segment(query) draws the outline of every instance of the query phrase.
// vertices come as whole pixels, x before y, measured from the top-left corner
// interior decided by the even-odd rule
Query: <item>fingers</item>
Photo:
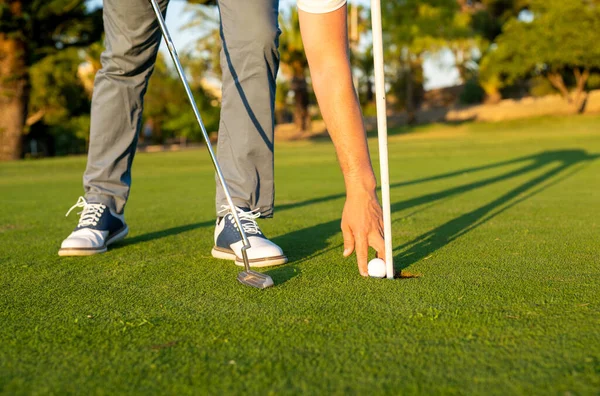
[[[358,237],[355,242],[357,260],[359,271],[362,276],[368,276],[368,251],[369,245],[367,236],[362,237]]]
[[[341,226],[344,242],[344,256],[348,257],[355,251],[359,271],[362,276],[368,276],[368,260],[369,248],[372,247],[377,253],[377,257],[381,258],[385,258],[385,248],[384,233],[383,214],[380,206],[375,197],[370,197],[364,203],[360,199],[356,200],[347,199],[344,209]]]
[[[343,257],[347,257],[353,253],[355,245],[355,242],[353,234],[351,229],[344,223],[342,223],[342,227],[341,225],[343,236],[344,244],[344,248]]]
[[[380,232],[378,231],[374,231],[370,233],[369,238],[369,244],[377,253],[377,257],[382,259],[385,261],[386,256],[385,253],[385,242],[384,238]]]

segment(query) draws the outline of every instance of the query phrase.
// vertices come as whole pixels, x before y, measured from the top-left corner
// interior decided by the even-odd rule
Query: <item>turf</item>
[[[76,223],[76,216],[65,219],[64,214],[81,193],[81,174],[86,164],[83,156],[0,164],[0,390],[6,394],[235,394],[598,394],[600,390],[600,117],[542,119],[494,124],[437,125],[398,131],[389,138],[396,269],[422,274],[421,278],[390,280],[361,279],[353,259],[343,259],[339,227],[344,191],[331,143],[325,140],[279,144],[276,153],[277,210],[275,219],[261,222],[264,231],[286,250],[292,263],[269,271],[277,286],[262,292],[236,283],[237,266],[211,258],[214,184],[212,168],[203,150],[138,155],[134,167],[134,185],[126,213],[132,234],[106,254],[84,258],[58,258],[57,248]]]

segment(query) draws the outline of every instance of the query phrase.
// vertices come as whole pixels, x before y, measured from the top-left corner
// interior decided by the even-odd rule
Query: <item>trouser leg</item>
[[[90,143],[87,166],[83,179],[87,201],[104,203],[118,213],[123,212],[130,190],[131,182],[131,168],[135,153],[140,129],[143,106],[143,99],[155,62],[161,38],[159,26],[149,0],[103,0],[103,16],[105,32],[105,50],[101,56],[102,68],[96,75],[92,101],[90,135]],[[169,0],[158,0],[164,13]]]
[[[274,141],[274,106],[279,57],[278,48],[280,31],[278,24],[278,12],[279,0],[219,0],[221,19],[221,36],[223,47],[221,58],[223,77],[223,94],[218,143],[218,157],[235,205],[260,210],[263,217],[271,217],[273,213],[274,187],[273,145]],[[223,190],[217,180],[217,196],[216,200],[217,212],[221,210],[221,205],[227,205]]]

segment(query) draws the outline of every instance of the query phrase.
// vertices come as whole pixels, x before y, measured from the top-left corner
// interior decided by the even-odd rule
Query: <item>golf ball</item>
[[[380,258],[376,258],[368,262],[368,274],[370,277],[383,278],[386,276],[386,266],[385,262],[381,259]]]

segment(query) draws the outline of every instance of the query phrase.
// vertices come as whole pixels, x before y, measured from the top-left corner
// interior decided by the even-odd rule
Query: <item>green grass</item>
[[[0,164],[0,390],[7,394],[158,394],[270,394],[599,394],[600,386],[600,117],[546,118],[495,124],[436,125],[398,133],[389,138],[396,268],[423,275],[417,279],[385,280],[361,279],[353,259],[343,259],[339,224],[343,201],[343,185],[331,144],[324,141],[287,143],[277,146],[277,212],[274,220],[262,221],[263,230],[285,249],[292,263],[269,271],[277,287],[261,292],[237,284],[237,266],[210,258],[213,229],[213,174],[205,151],[138,155],[134,168],[134,185],[126,213],[131,232],[127,240],[102,255],[84,258],[58,258],[57,249],[76,221],[76,216],[65,219],[64,214],[80,194],[85,158],[77,157]]]

